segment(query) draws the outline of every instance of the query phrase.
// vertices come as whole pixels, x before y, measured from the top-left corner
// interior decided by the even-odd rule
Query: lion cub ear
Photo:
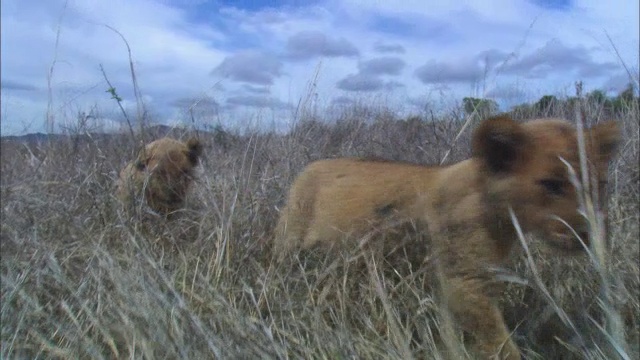
[[[487,169],[493,173],[505,173],[513,171],[517,166],[525,161],[526,149],[528,141],[527,135],[523,127],[506,115],[500,115],[488,119],[482,122],[474,134],[472,142],[473,156],[483,161]]]
[[[589,129],[589,133],[594,144],[600,161],[606,163],[612,159],[616,153],[621,141],[621,131],[617,122],[612,121],[600,123],[595,125]]]
[[[203,147],[202,143],[197,139],[196,138],[192,138],[188,140],[186,144],[188,149],[187,155],[192,165],[194,166],[197,164],[198,160],[202,153]]]

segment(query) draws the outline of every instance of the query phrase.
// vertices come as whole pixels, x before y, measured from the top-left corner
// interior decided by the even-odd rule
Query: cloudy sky
[[[3,135],[43,131],[48,110],[58,127],[68,125],[81,112],[100,115],[100,127],[110,130],[122,121],[116,102],[107,91],[106,75],[132,117],[136,112],[128,52],[118,32],[128,41],[142,99],[155,122],[170,124],[190,123],[189,108],[198,122],[240,126],[253,125],[285,127],[300,106],[330,107],[366,99],[409,112],[468,96],[493,98],[505,109],[520,102],[535,100],[545,94],[571,95],[574,81],[582,79],[588,89],[599,88],[616,93],[629,82],[628,70],[638,82],[639,15],[638,0],[469,0],[455,1],[433,0],[244,0],[232,1],[178,0],[3,0],[1,4],[1,130]]]

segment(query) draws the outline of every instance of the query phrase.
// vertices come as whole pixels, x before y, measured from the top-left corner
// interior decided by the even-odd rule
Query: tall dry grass
[[[207,144],[197,180],[184,211],[169,222],[148,214],[142,219],[122,215],[113,195],[115,177],[139,143],[127,135],[78,134],[53,140],[27,143],[3,140],[1,152],[1,334],[2,358],[170,358],[193,359],[220,358],[399,358],[455,359],[466,356],[461,335],[450,323],[424,280],[427,275],[418,270],[400,273],[381,263],[367,260],[365,269],[357,264],[355,253],[334,259],[315,253],[277,265],[272,263],[270,243],[279,208],[295,175],[311,160],[342,156],[370,156],[425,164],[450,163],[469,156],[469,135],[480,119],[473,120],[460,135],[466,120],[455,111],[448,116],[398,119],[388,112],[368,113],[364,122],[357,111],[349,111],[336,124],[326,125],[321,118],[301,119],[287,135],[250,132],[242,136],[222,131],[196,134]],[[595,263],[587,257],[562,258],[535,239],[525,239],[529,250],[516,259],[501,306],[516,341],[530,359],[612,359],[625,354],[638,359],[640,309],[638,153],[640,112],[636,102],[615,116],[624,129],[624,143],[611,169],[610,202],[610,239],[604,249],[605,263]],[[604,119],[599,108],[587,102],[582,105],[587,125]],[[547,115],[575,118],[571,110],[561,105],[546,110]],[[541,114],[519,113],[513,115],[522,120]],[[185,138],[193,134],[178,131],[171,136]],[[160,135],[148,132],[144,135],[149,141]],[[610,322],[619,318],[619,326]]]

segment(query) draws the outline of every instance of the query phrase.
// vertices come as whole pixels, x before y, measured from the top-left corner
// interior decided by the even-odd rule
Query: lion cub
[[[569,166],[580,175],[580,160],[576,130],[569,122],[559,119],[540,119],[519,123],[504,115],[484,120],[473,134],[471,158],[449,166],[430,167],[400,163],[345,159],[322,160],[311,163],[296,179],[290,190],[286,207],[282,211],[276,230],[274,253],[281,256],[294,250],[314,247],[335,248],[339,246],[356,246],[365,237],[374,232],[389,235],[393,223],[404,220],[420,225],[419,229],[426,229],[438,272],[443,280],[443,293],[448,307],[461,328],[471,335],[476,350],[484,359],[499,354],[499,358],[520,359],[520,351],[512,339],[494,299],[499,293],[491,269],[504,263],[517,239],[510,215],[511,208],[523,231],[537,234],[552,245],[565,250],[579,250],[584,248],[575,233],[588,244],[588,224],[579,212],[579,194],[570,179]],[[620,140],[620,132],[615,122],[597,124],[584,132],[587,163],[593,177],[591,183],[600,187],[600,200],[604,197],[608,165]],[[383,236],[371,239],[372,246],[393,247],[394,236]],[[385,244],[375,244],[376,239]]]
[[[131,162],[121,171],[117,186],[117,196],[126,207],[135,204],[136,199],[144,198],[149,207],[162,215],[166,215],[181,208],[183,204],[187,191],[193,179],[193,171],[197,164],[202,152],[202,145],[197,139],[193,138],[184,143],[170,138],[162,138],[148,144],[140,150],[137,159]]]

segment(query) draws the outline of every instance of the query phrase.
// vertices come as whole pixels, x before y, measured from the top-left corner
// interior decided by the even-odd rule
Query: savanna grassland
[[[116,175],[141,144],[165,135],[151,127],[131,133],[104,135],[77,130],[62,136],[24,140],[3,138],[1,152],[1,342],[3,359],[51,358],[240,359],[382,359],[456,359],[466,356],[461,335],[440,309],[438,299],[426,289],[421,271],[402,273],[381,265],[364,269],[354,265],[353,254],[331,259],[316,253],[275,265],[271,251],[272,233],[287,190],[298,171],[315,159],[345,156],[375,157],[426,164],[452,163],[470,156],[470,135],[483,116],[465,116],[464,110],[401,119],[388,112],[353,108],[334,123],[325,122],[321,115],[301,117],[287,134],[248,131],[241,134],[220,128],[210,132],[173,129],[168,136],[185,139],[195,135],[205,143],[204,155],[185,209],[168,221],[143,210],[133,216],[122,213],[113,194]],[[602,256],[564,258],[545,247],[539,239],[526,238],[532,256],[520,250],[503,278],[508,284],[501,305],[515,340],[529,359],[637,359],[640,355],[639,188],[639,108],[636,100],[610,111],[588,98],[580,105],[587,125],[613,118],[622,125],[624,141],[610,169],[610,235]],[[543,116],[558,116],[576,120],[576,109],[563,101],[543,108],[520,109],[512,115],[519,120]]]

